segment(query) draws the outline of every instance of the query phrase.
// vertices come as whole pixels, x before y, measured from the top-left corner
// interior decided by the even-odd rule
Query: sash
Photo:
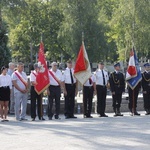
[[[16,71],[15,73],[16,75],[25,86],[27,89],[27,83]]]
[[[37,75],[37,73],[36,75],[33,71],[32,73],[36,78]]]
[[[60,83],[56,76],[54,75],[52,71],[49,71],[49,72],[51,75],[60,86]]]

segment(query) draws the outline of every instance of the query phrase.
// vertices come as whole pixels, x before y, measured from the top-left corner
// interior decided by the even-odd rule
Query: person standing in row
[[[60,119],[59,117],[60,109],[60,105],[61,89],[61,82],[62,74],[60,70],[58,69],[57,68],[57,63],[55,62],[54,61],[51,65],[52,68],[49,71],[49,77],[50,85],[48,89],[47,88],[48,98],[48,116],[49,120],[52,120],[53,114],[55,118],[56,119]],[[52,109],[53,107],[53,102],[55,99],[55,116]]]
[[[146,115],[150,115],[150,64],[148,63],[146,63],[144,64],[145,70],[142,74],[142,84],[143,92],[144,106],[145,112],[146,110]]]
[[[75,96],[76,96],[78,91],[77,82],[73,75],[74,71],[72,61],[70,60],[67,61],[67,66],[66,70],[65,70],[63,75],[62,82],[64,92],[65,102],[65,117],[66,119],[73,118],[78,118],[74,116],[74,112],[75,100]]]
[[[96,94],[96,86],[95,82],[96,78],[95,80],[95,75],[92,74],[92,75],[86,82],[83,86],[83,103],[84,111],[83,109],[84,113],[84,118],[94,118],[91,116],[92,106],[92,102],[94,94]]]
[[[106,101],[107,89],[107,85],[109,82],[109,78],[108,74],[104,69],[104,63],[102,62],[100,62],[97,70],[95,73],[96,79],[96,83],[97,99],[97,113],[100,114],[100,117],[108,117],[105,113]]]
[[[110,79],[109,77],[110,85],[110,89],[112,93],[113,103],[113,109],[115,113],[115,116],[124,116],[120,113],[120,109],[122,100],[122,93],[125,92],[125,79],[123,73],[120,72],[120,63],[115,63],[114,65],[115,71],[110,74]]]
[[[12,85],[11,95],[10,97],[10,101],[9,104],[10,106],[9,109],[10,107],[9,112],[11,114],[15,114],[15,105],[14,92],[14,85]],[[15,65],[15,64],[11,62],[8,64],[9,66],[7,73],[7,74],[11,76],[12,75],[14,71]]]
[[[28,81],[26,73],[22,70],[24,70],[24,64],[20,62],[17,65],[17,71],[15,71],[12,75],[12,82],[15,88],[14,89],[15,105],[15,114],[16,120],[22,121],[23,120],[28,120],[25,118],[26,114],[27,101],[28,93]],[[21,108],[20,107],[21,105]],[[21,110],[21,113],[20,111]]]
[[[35,70],[31,71],[30,76],[31,87],[30,91],[31,95],[31,115],[32,121],[35,121],[36,115],[36,104],[37,106],[37,112],[39,120],[45,120],[43,117],[42,101],[42,94],[38,95],[36,91],[35,90],[35,85],[37,84],[36,79],[36,77],[38,73],[39,67],[38,68],[38,63],[35,63],[34,65],[34,69]]]
[[[128,104],[130,112],[131,112],[131,115],[135,115],[137,116],[141,115],[138,113],[136,107],[137,109],[137,102],[138,96],[141,86],[141,82],[139,82],[135,87],[133,90],[132,88],[128,86],[129,100],[129,104]]]
[[[2,74],[0,76],[0,111],[2,122],[7,121],[8,121],[7,119],[8,109],[8,105],[10,100],[10,96],[12,87],[12,83],[11,78],[8,74],[7,76],[7,69],[4,65],[1,69]]]

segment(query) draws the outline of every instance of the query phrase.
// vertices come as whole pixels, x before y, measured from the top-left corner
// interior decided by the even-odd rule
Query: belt
[[[0,88],[9,88],[9,86],[3,86]]]
[[[74,84],[76,83],[70,84],[65,83],[65,85],[72,86],[76,85]]]
[[[60,85],[49,85],[52,87],[60,87]]]
[[[106,88],[106,85],[96,85],[96,86],[104,88]]]
[[[93,86],[83,86],[86,88],[93,88]]]

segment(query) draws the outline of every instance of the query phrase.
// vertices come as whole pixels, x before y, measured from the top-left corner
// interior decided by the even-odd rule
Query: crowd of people
[[[35,121],[37,115],[39,120],[45,120],[43,116],[43,112],[42,101],[43,94],[38,94],[35,89],[36,81],[36,77],[40,68],[37,62],[34,65],[34,70],[31,71],[30,76],[30,87],[26,73],[24,71],[24,64],[20,62],[16,64],[12,63],[9,63],[9,69],[4,66],[1,68],[0,83],[0,116],[2,122],[9,121],[7,117],[8,115],[8,109],[10,114],[15,114],[15,120],[20,121],[27,120],[26,115],[27,103],[29,90],[30,90],[31,100],[31,117],[32,121]],[[122,100],[122,95],[125,91],[125,86],[126,84],[124,74],[120,70],[120,63],[114,63],[114,71],[108,75],[108,72],[104,70],[104,64],[105,63],[101,62],[98,64],[98,68],[95,72],[86,82],[83,86],[83,118],[93,118],[91,114],[92,109],[92,105],[93,95],[97,95],[97,114],[99,114],[99,117],[109,117],[105,114],[106,100],[107,90],[109,87],[112,94],[112,98],[113,102],[112,105],[114,112],[114,116],[123,116],[120,111],[121,104]],[[48,71],[48,75],[50,83],[47,89],[48,101],[48,120],[57,119],[61,119],[59,115],[60,113],[60,102],[61,92],[65,93],[64,94],[65,102],[65,109],[64,111],[65,119],[77,118],[74,114],[75,101],[75,97],[78,93],[78,82],[74,75],[73,64],[71,60],[67,60],[67,67],[63,73],[58,69],[58,65],[56,62],[52,62],[51,67]],[[139,92],[141,88],[143,92],[144,108],[146,112],[146,115],[150,115],[150,64],[145,62],[144,66],[145,70],[142,74],[142,80],[138,83],[134,89],[128,86],[129,100],[129,105],[128,105],[131,115],[140,115],[137,111],[137,101]],[[55,102],[55,109],[53,109],[53,105]]]

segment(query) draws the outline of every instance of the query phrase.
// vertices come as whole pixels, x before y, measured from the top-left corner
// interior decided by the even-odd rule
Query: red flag
[[[76,62],[74,70],[74,75],[81,84],[83,84],[90,78],[91,74],[91,69],[89,61],[86,50],[84,44],[84,42],[83,42],[80,48],[80,49]]]
[[[44,45],[41,41],[40,46],[38,57],[38,64],[39,68],[40,68],[36,77],[36,80],[37,84],[35,85],[35,89],[38,94],[41,94],[49,85],[48,69],[46,64],[44,52]]]
[[[136,68],[134,55],[134,51],[133,50],[130,52],[130,56],[129,63],[126,75],[126,80],[133,78],[136,76],[137,76],[137,72]]]

